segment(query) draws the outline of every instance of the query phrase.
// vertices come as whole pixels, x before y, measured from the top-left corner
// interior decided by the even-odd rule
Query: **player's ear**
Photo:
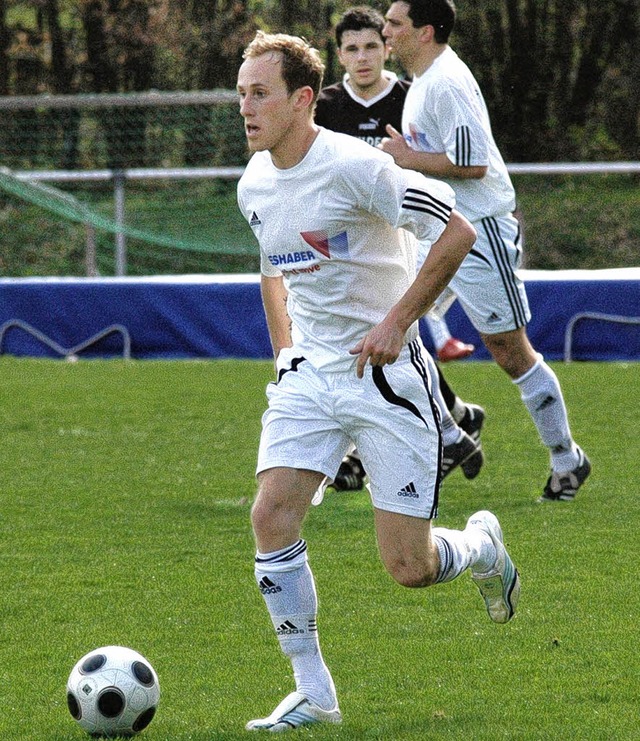
[[[301,110],[305,108],[309,108],[313,105],[314,99],[314,94],[313,89],[309,86],[304,86],[297,89],[294,93],[294,108]]]
[[[435,34],[435,30],[434,26],[430,25],[426,25],[419,28],[419,38],[422,43],[429,42],[433,40]]]

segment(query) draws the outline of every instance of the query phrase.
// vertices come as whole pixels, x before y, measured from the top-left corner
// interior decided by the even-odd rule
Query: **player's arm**
[[[464,216],[454,209],[451,213],[448,223],[438,240],[434,242],[415,280],[395,307],[389,312],[388,319],[405,333],[412,324],[430,310],[438,297],[449,283],[475,242],[477,236],[474,227]]]
[[[469,221],[457,211],[453,210],[446,227],[432,247],[416,278],[400,300],[389,312],[383,321],[371,330],[350,352],[359,355],[356,370],[358,377],[362,378],[367,361],[372,365],[383,365],[395,362],[403,346],[405,335],[410,326],[427,312],[450,281],[476,240],[476,231]]]
[[[390,125],[386,125],[386,130],[389,136],[380,143],[379,148],[391,155],[399,166],[405,169],[412,169],[429,176],[445,179],[482,179],[486,174],[488,166],[460,166],[453,163],[446,153],[433,153],[414,150],[400,133]]]
[[[261,294],[271,343],[275,360],[283,347],[292,347],[291,326],[291,321],[287,311],[287,293],[282,276],[272,277],[261,275]]]

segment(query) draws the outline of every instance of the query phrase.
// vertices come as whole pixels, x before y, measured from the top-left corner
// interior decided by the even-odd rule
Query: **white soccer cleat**
[[[292,692],[282,701],[268,717],[249,721],[246,725],[246,730],[261,730],[276,733],[290,730],[300,727],[320,723],[330,723],[337,724],[342,722],[342,716],[337,705],[330,711],[324,710],[308,700],[305,696],[298,692]]]
[[[489,535],[496,549],[497,556],[495,564],[489,572],[481,573],[472,571],[471,576],[484,599],[488,614],[493,621],[499,623],[506,623],[513,617],[518,602],[520,591],[520,582],[518,573],[503,544],[503,537],[500,525],[497,518],[490,511],[479,511],[470,517],[467,523],[467,527],[477,527]]]

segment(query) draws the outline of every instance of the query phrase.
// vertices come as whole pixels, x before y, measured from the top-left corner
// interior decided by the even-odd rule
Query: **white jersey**
[[[461,166],[488,166],[485,178],[447,180],[456,192],[456,208],[473,223],[485,217],[502,215],[515,211],[515,194],[507,169],[493,137],[488,113],[485,102],[475,79],[467,66],[449,46],[444,51],[421,76],[415,77],[408,91],[403,110],[402,127],[404,136],[414,149],[434,153],[445,153],[453,164]]]
[[[271,277],[283,276],[288,295],[288,307],[296,350],[318,369],[346,370],[354,366],[357,358],[348,353],[396,304],[416,277],[415,240],[404,229],[410,230],[417,238],[436,242],[447,223],[456,198],[448,185],[398,167],[388,155],[353,137],[322,129],[302,161],[291,169],[276,169],[267,151],[254,154],[238,184],[238,204],[260,243],[262,274]],[[406,334],[407,343],[418,335],[417,322]]]

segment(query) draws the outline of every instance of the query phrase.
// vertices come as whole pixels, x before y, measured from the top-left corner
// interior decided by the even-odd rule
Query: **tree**
[[[8,50],[10,43],[10,34],[7,25],[6,14],[7,10],[6,5],[6,0],[0,0],[0,95],[7,95],[9,92],[9,74],[10,74]]]
[[[157,41],[150,32],[152,13],[156,5],[155,0],[79,0],[86,40],[87,62],[86,69],[93,93],[145,91],[153,86],[155,48]],[[144,160],[146,137],[146,109],[127,107],[102,110],[98,113],[106,137],[110,167],[118,169],[141,164]]]
[[[461,0],[452,43],[478,78],[491,113],[495,135],[505,155],[510,161],[640,157],[640,2],[634,0]],[[334,82],[340,75],[333,44],[333,26],[339,14],[354,3],[345,0],[108,0],[0,0],[0,94],[34,94],[40,92],[128,92],[152,89],[233,89],[242,52],[257,28],[303,35],[322,51],[327,65],[326,82]],[[187,164],[210,162],[214,156],[225,156],[209,129],[227,126],[228,112],[221,109],[218,122],[202,116],[185,135]],[[131,109],[113,128],[128,130],[128,152],[112,153],[112,163],[133,161],[134,149],[141,151],[146,125],[142,112]],[[20,22],[7,22],[8,7],[20,9]],[[391,0],[369,0],[384,14]],[[202,144],[203,131],[210,144]]]
[[[603,122],[602,106],[609,94],[606,83],[622,47],[636,50],[640,41],[635,0],[600,0],[596,3],[585,0],[567,0],[555,3],[550,0],[489,0],[482,3],[470,3],[461,9],[454,41],[478,78],[491,110],[494,129],[502,149],[513,160],[539,160],[616,154],[616,148],[626,146],[619,132],[616,138],[612,129]],[[631,128],[638,137],[637,95],[623,93],[620,89],[619,104],[628,122],[636,116]],[[633,79],[632,64],[624,80]],[[596,144],[597,138],[604,150],[599,153]]]

